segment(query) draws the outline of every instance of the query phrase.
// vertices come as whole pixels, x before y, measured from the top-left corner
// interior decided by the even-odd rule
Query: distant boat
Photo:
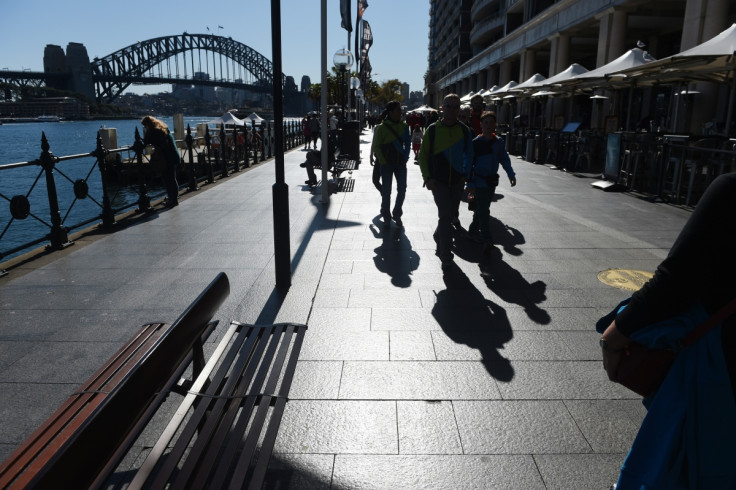
[[[53,115],[41,115],[36,118],[37,121],[42,122],[58,122],[60,121],[60,117]]]

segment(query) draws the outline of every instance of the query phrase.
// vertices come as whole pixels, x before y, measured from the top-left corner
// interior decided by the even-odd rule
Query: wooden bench
[[[0,466],[0,488],[101,488],[115,472],[115,486],[121,484],[121,474],[127,476],[128,488],[203,487],[220,488],[226,484],[241,488],[261,488],[287,398],[306,327],[298,324],[282,324],[258,326],[232,322],[205,364],[202,346],[217,325],[210,321],[229,293],[229,283],[226,275],[221,272],[172,325],[147,324],[129,341]],[[135,474],[119,466],[151,419],[172,393],[181,393],[183,398],[157,442]],[[190,367],[192,376],[187,379],[181,379]]]

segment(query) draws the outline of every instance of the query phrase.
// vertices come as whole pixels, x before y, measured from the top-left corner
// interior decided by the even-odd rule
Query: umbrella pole
[[[677,97],[675,105],[675,109],[673,121],[673,133],[677,134],[678,128],[678,116],[681,97],[680,94],[682,83],[678,83],[675,95]]]
[[[725,133],[727,137],[731,137],[731,124],[733,109],[734,98],[736,95],[736,68],[732,72],[732,78],[731,91],[729,96],[728,107],[726,122]]]
[[[626,126],[626,130],[630,132],[630,124],[631,114],[633,103],[633,95],[635,83],[632,83],[632,84],[629,91],[628,104],[627,113]]]

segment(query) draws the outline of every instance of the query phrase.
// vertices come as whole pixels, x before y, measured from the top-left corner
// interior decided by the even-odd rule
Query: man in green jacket
[[[428,190],[432,191],[438,211],[438,224],[434,236],[437,243],[437,254],[442,262],[443,271],[447,269],[452,263],[454,257],[452,253],[453,237],[452,223],[457,217],[466,177],[471,167],[473,155],[472,135],[470,129],[458,120],[460,108],[460,97],[456,94],[448,94],[443,101],[443,118],[429,126],[425,133],[419,153],[418,158],[423,179]]]
[[[406,164],[409,157],[411,146],[411,140],[408,127],[401,119],[402,111],[400,101],[391,101],[386,105],[387,116],[377,128],[373,136],[372,150],[380,166],[382,203],[380,211],[384,222],[384,228],[389,226],[392,218],[400,228],[403,224],[401,218],[403,212],[402,208],[405,197],[407,182],[407,168]],[[392,182],[392,178],[396,179],[397,195],[392,213],[390,209]]]

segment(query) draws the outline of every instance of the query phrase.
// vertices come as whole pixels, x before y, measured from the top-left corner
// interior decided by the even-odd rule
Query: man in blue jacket
[[[382,203],[380,211],[384,222],[384,227],[390,226],[391,218],[400,228],[403,224],[401,218],[403,211],[402,207],[404,202],[407,184],[407,168],[406,164],[411,150],[411,140],[408,127],[401,119],[402,111],[400,101],[391,101],[386,106],[387,116],[377,128],[373,137],[372,150],[380,166]],[[396,179],[397,195],[392,213],[390,209],[392,182],[392,178]]]

